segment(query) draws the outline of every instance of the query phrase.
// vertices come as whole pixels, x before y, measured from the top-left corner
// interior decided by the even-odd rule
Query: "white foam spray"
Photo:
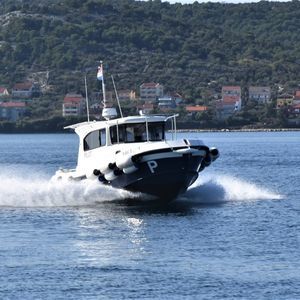
[[[220,203],[224,202],[233,201],[245,201],[268,200],[278,200],[284,198],[279,194],[271,191],[264,187],[259,186],[253,183],[228,175],[210,175],[206,176],[201,176],[187,192],[184,198],[188,198],[195,202],[206,204]]]
[[[51,181],[43,176],[36,173],[25,177],[21,175],[18,176],[7,173],[0,175],[0,206],[19,207],[40,207],[63,206],[77,206],[92,205],[99,202],[109,201],[117,199],[132,198],[136,196],[129,192],[112,188],[108,186],[102,185],[96,180],[92,181],[70,182]]]
[[[10,169],[2,170],[0,176],[0,206],[19,207],[44,207],[67,206],[80,206],[93,205],[97,203],[115,200],[143,198],[142,199],[148,200],[147,195],[135,194],[122,190],[103,185],[96,180],[87,180],[79,182],[71,182],[50,181],[49,177],[40,173],[36,170],[23,170],[11,168]],[[196,182],[179,200],[191,201],[195,203],[209,204],[232,201],[278,200],[283,198],[280,194],[271,191],[265,188],[228,175],[213,175],[200,176]]]

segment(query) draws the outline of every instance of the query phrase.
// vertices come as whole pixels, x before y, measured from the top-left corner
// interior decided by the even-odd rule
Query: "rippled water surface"
[[[59,167],[75,167],[77,157],[77,137],[71,134],[61,135],[0,135],[0,299],[256,299],[300,299],[300,253],[299,249],[300,211],[300,132],[238,133],[225,132],[221,133],[200,133],[180,134],[185,138],[201,138],[210,146],[217,146],[221,153],[220,158],[202,173],[196,183],[176,201],[164,207],[137,203],[135,195],[102,186],[95,182],[83,183],[50,183],[51,177]]]

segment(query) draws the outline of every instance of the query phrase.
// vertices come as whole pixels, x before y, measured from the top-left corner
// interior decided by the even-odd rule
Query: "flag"
[[[97,77],[98,80],[103,80],[103,73],[102,66],[101,64],[98,68]]]

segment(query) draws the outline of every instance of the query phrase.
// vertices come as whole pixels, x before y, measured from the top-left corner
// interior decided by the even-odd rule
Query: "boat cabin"
[[[138,116],[136,117],[130,117],[100,122],[93,122],[81,124],[76,124],[67,128],[73,128],[80,137],[83,142],[83,151],[89,151],[104,146],[108,146],[116,144],[129,143],[156,142],[164,141],[166,138],[165,132],[166,126],[166,121],[171,117],[159,116],[149,116],[145,117]],[[174,120],[172,123],[172,129],[176,118],[172,116]]]

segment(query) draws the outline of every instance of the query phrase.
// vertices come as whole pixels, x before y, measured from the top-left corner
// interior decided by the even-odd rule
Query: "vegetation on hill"
[[[53,87],[51,93],[62,95],[69,91],[83,91],[83,75],[86,69],[91,67],[96,69],[99,59],[103,60],[110,73],[114,74],[118,88],[130,88],[138,90],[139,85],[146,81],[155,81],[164,84],[167,90],[180,92],[191,102],[201,99],[209,98],[212,83],[217,90],[223,85],[283,85],[288,89],[298,88],[300,69],[300,2],[296,0],[289,2],[272,2],[262,1],[257,3],[235,4],[214,3],[172,4],[158,0],[149,1],[119,0],[1,0],[0,15],[0,83],[11,87],[15,82],[23,80],[32,72],[49,71],[49,85]],[[95,72],[89,71],[88,78],[92,89],[96,89]],[[53,113],[61,107],[61,102],[57,101]]]

